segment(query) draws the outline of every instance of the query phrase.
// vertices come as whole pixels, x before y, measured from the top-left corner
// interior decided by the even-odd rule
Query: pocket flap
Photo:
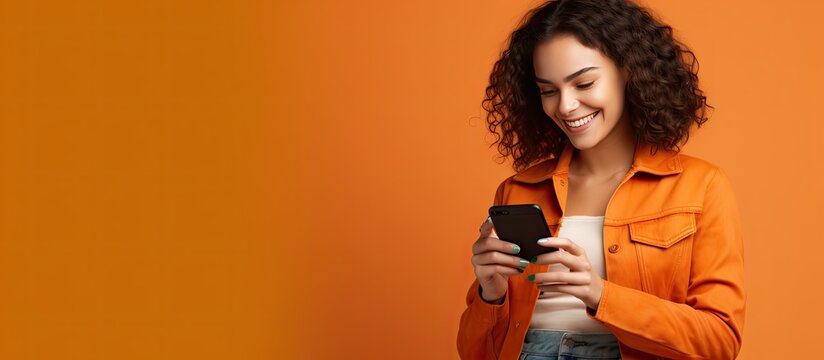
[[[679,241],[696,232],[695,214],[683,212],[666,215],[654,219],[630,223],[629,227],[631,240],[637,242],[662,248],[668,248]]]

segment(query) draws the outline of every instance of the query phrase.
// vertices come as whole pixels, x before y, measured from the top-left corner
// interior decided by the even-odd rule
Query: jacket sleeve
[[[497,359],[505,337],[508,326],[510,313],[509,308],[509,293],[505,294],[503,304],[490,304],[483,300],[480,295],[482,290],[477,279],[474,279],[467,293],[466,300],[466,307],[461,316],[457,339],[457,348],[461,359]],[[506,180],[498,186],[494,200],[494,206],[502,203]]]
[[[735,359],[742,343],[746,296],[744,290],[743,244],[738,212],[731,186],[725,174],[717,168],[706,190],[702,212],[697,222],[698,226],[694,235],[689,284],[685,303],[675,303],[644,292],[605,281],[602,295],[596,315],[588,309],[588,315],[600,321],[615,334],[617,338],[628,346],[647,353],[670,358],[697,359]]]

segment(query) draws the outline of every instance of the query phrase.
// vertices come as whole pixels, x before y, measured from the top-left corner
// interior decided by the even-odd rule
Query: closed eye
[[[575,87],[582,90],[589,89],[593,85],[595,81],[591,81],[591,82],[583,84],[578,85]],[[547,96],[555,94],[558,90],[548,90],[540,92],[541,95],[545,95]]]
[[[584,84],[581,84],[577,86],[577,88],[582,89],[586,89],[590,87],[594,84],[594,81]]]

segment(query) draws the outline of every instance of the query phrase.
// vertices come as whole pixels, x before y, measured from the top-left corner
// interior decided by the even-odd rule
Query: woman
[[[714,164],[679,153],[694,123],[699,128],[705,121],[706,98],[697,85],[697,63],[692,52],[672,37],[672,31],[639,6],[623,0],[563,0],[549,2],[529,12],[495,65],[484,101],[490,131],[498,135],[498,148],[503,156],[512,156],[516,174],[504,180],[497,189],[494,204],[540,204],[554,237],[537,240],[540,245],[562,249],[530,259],[518,258],[519,246],[498,238],[490,219],[482,223],[478,240],[472,245],[472,262],[476,278],[468,292],[457,339],[459,352],[463,359],[545,359],[600,358],[649,359],[667,358],[734,359],[741,346],[745,304],[742,238],[734,196],[726,175]]]

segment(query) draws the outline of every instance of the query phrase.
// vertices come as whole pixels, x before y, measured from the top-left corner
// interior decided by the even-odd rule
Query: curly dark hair
[[[494,134],[500,158],[513,157],[513,169],[520,171],[551,155],[558,155],[569,140],[563,132],[543,111],[539,89],[535,82],[533,51],[538,44],[560,34],[573,35],[585,46],[599,50],[629,74],[625,92],[625,108],[639,141],[651,144],[654,152],[663,149],[679,151],[689,138],[690,127],[694,123],[699,127],[708,119],[705,115],[707,107],[711,108],[698,85],[698,62],[693,52],[685,45],[673,37],[672,28],[660,22],[645,8],[626,0],[560,0],[548,2],[531,10],[525,15],[517,29],[509,36],[508,45],[494,65],[482,104],[490,132]]]

